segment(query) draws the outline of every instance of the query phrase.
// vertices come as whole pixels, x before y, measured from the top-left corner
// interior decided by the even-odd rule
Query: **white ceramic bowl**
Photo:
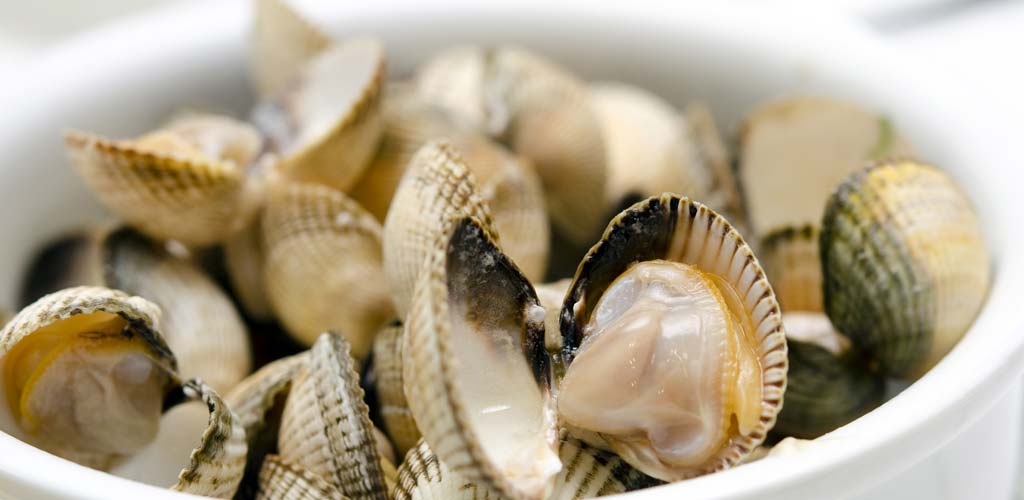
[[[406,74],[413,64],[440,48],[457,42],[510,42],[534,48],[592,78],[617,79],[640,84],[679,104],[695,98],[707,101],[729,130],[753,104],[781,94],[816,92],[846,97],[885,111],[926,158],[951,170],[978,205],[997,264],[991,297],[971,331],[934,370],[876,411],[833,433],[825,444],[785,458],[770,458],[718,474],[630,494],[627,498],[750,499],[844,498],[863,491],[924,461],[955,472],[937,481],[931,499],[966,492],[972,498],[1007,496],[1016,463],[1018,394],[991,410],[1015,383],[1024,355],[1024,332],[1019,300],[1024,294],[1021,215],[1015,191],[1023,179],[1018,164],[1000,157],[993,136],[972,112],[968,95],[895,59],[870,34],[830,19],[815,23],[751,5],[742,10],[693,5],[620,2],[608,5],[521,1],[496,6],[461,0],[456,2],[334,3],[312,7],[315,18],[337,35],[373,33],[386,41],[394,75]],[[56,49],[12,82],[0,107],[0,306],[12,306],[22,270],[33,249],[49,238],[103,216],[65,162],[60,133],[67,126],[127,137],[144,131],[181,106],[223,110],[243,117],[250,101],[246,79],[247,8],[243,2],[177,4],[94,32]],[[7,498],[183,498],[177,494],[79,467],[0,434],[0,496]],[[961,434],[983,418],[970,434]]]

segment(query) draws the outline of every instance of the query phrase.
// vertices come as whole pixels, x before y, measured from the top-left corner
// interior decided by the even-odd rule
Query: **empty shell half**
[[[292,8],[286,0],[254,0],[253,5],[253,20],[251,30],[250,64],[253,84],[260,96],[267,97],[278,95],[284,91],[289,83],[299,74],[306,63],[331,46],[332,40]]]
[[[594,445],[614,451],[639,470],[661,480],[677,480],[730,467],[762,442],[781,406],[786,382],[786,346],[779,306],[761,268],[749,247],[725,219],[702,204],[672,194],[637,203],[617,216],[581,264],[560,312],[567,371],[560,385],[558,401],[559,416],[573,434]]]

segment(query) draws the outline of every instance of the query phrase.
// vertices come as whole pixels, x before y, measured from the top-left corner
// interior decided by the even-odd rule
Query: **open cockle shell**
[[[246,463],[247,447],[244,427],[238,423],[238,418],[212,389],[201,381],[193,380],[182,385],[181,389],[186,400],[200,400],[206,405],[210,412],[208,427],[202,436],[200,445],[192,451],[188,464],[181,472],[177,483],[170,489],[196,495],[218,498],[233,498],[243,475]]]
[[[797,227],[788,227],[768,232],[761,241],[759,248],[760,260],[782,308],[786,311],[822,312],[824,308],[822,293],[822,276],[819,246],[819,227],[812,225]]]
[[[256,183],[247,182],[246,169],[260,151],[259,134],[246,125],[221,117],[189,117],[134,140],[116,141],[81,132],[68,132],[65,136],[65,145],[73,167],[100,202],[117,217],[151,237],[175,240],[192,245],[215,244],[245,224]]]
[[[361,360],[369,352],[374,334],[394,316],[383,268],[380,225],[374,218],[344,194],[328,187],[313,184],[295,183],[279,187],[270,194],[263,219],[265,258],[265,281],[269,298],[274,310],[291,335],[310,346],[323,331],[334,330],[344,334],[352,346],[353,355]]]
[[[550,389],[550,366],[544,343],[544,312],[531,285],[499,248],[479,221],[464,216],[447,225],[447,231],[436,234],[419,279],[406,325],[403,366],[406,398],[425,441],[454,473],[508,498],[545,499],[561,466],[556,453],[558,440]]]
[[[387,499],[386,486],[379,453],[363,391],[359,386],[359,378],[345,338],[335,333],[325,333],[318,338],[308,355],[307,365],[296,378],[285,406],[279,433],[278,447],[281,458],[323,478],[342,493],[352,499]]]
[[[263,463],[259,476],[259,488],[254,498],[258,500],[348,500],[345,496],[336,488],[322,478],[306,469],[283,460],[278,455],[269,455]]]
[[[382,131],[381,100],[385,77],[384,49],[379,41],[371,39],[352,39],[330,47],[306,63],[297,76],[275,97],[265,101],[254,110],[253,120],[266,134],[271,143],[271,149],[279,158],[276,169],[290,179],[320,183],[345,191],[352,187],[362,174],[377,150]]]
[[[412,159],[395,193],[384,224],[383,246],[384,268],[393,301],[400,318],[404,318],[409,310],[414,287],[421,269],[439,234],[445,233],[452,218],[459,215],[468,215],[483,221],[486,227],[491,228],[490,210],[480,196],[477,182],[463,162],[457,150],[447,142],[431,142],[420,149]]]
[[[560,313],[567,371],[559,386],[559,414],[572,433],[597,446],[611,449],[639,470],[662,480],[676,480],[728,468],[760,444],[774,423],[786,384],[786,344],[778,303],[752,251],[727,221],[705,206],[671,194],[639,202],[616,217],[580,265]]]
[[[7,431],[20,432],[25,440],[47,451],[94,468],[106,469],[115,459],[136,452],[155,437],[164,400],[173,386],[176,360],[157,330],[159,308],[147,300],[101,287],[78,287],[62,290],[43,297],[20,311],[0,332],[0,358],[3,362],[3,387],[8,405],[20,428]]]
[[[743,123],[740,134],[738,174],[745,198],[750,228],[758,238],[774,228],[818,223],[830,193],[850,173],[860,168],[866,160],[909,154],[910,148],[885,117],[852,103],[825,97],[794,97],[763,104],[750,113]]]
[[[288,4],[287,0],[254,0],[250,55],[250,64],[253,83],[259,95],[265,97],[279,95],[298,74],[306,63],[331,45],[331,39],[305,19]]]
[[[416,445],[421,436],[408,404],[404,391],[403,368],[403,325],[392,325],[386,327],[378,333],[374,340],[373,351],[373,365],[376,378],[376,393],[379,404],[379,410],[385,430],[397,449],[399,456],[404,456],[407,451]]]
[[[589,85],[590,101],[601,126],[607,160],[607,181],[605,192],[607,206],[616,209],[622,207],[624,200],[638,200],[668,192],[682,194],[698,200],[707,199],[712,187],[711,173],[698,154],[697,145],[692,142],[688,124],[669,103],[643,89],[625,84],[609,82]]]
[[[896,375],[920,374],[932,366],[953,347],[974,320],[987,294],[991,277],[989,254],[982,235],[980,222],[969,200],[950,177],[936,167],[906,160],[881,162],[853,174],[844,181],[829,200],[824,219],[820,243],[823,270],[825,310],[835,327],[877,362],[885,373]]]

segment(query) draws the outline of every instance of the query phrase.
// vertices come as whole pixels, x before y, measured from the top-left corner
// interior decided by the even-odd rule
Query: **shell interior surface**
[[[808,225],[800,227],[789,227],[769,232],[761,241],[760,250],[760,260],[776,294],[782,308],[787,311],[823,312],[824,308],[822,293],[822,274],[820,260],[819,241],[820,229],[816,226]]]
[[[754,255],[726,220],[703,205],[670,194],[638,203],[614,219],[604,237],[581,264],[561,311],[561,324],[568,368],[560,387],[558,403],[560,416],[584,441],[613,450],[639,470],[662,480],[676,480],[729,467],[758,445],[774,422],[786,383],[786,345],[777,301]]]
[[[990,260],[978,219],[970,202],[948,175],[935,167],[911,161],[890,161],[875,164],[850,176],[831,197],[825,215],[820,242],[824,281],[825,310],[835,327],[876,360],[886,373],[899,376],[918,374],[932,366],[953,347],[974,320],[987,294],[991,278]]]
[[[382,230],[379,223],[359,205],[342,193],[328,187],[303,183],[293,183],[277,190],[270,195],[263,219],[267,293],[274,310],[291,335],[304,344],[311,345],[323,331],[334,330],[345,335],[352,347],[353,355],[361,360],[370,350],[373,337],[380,328],[395,316],[387,284],[383,279]]]
[[[861,167],[866,160],[910,154],[910,148],[896,133],[888,119],[852,103],[825,97],[799,97],[768,103],[756,109],[746,118],[741,132],[739,175],[745,198],[751,228],[757,236],[778,227],[817,224],[830,193],[847,175]]]
[[[51,452],[92,466],[105,468],[113,459],[136,451],[155,438],[165,397],[171,389],[176,361],[155,328],[160,309],[142,298],[99,287],[80,287],[67,289],[43,297],[17,314],[0,332],[0,355],[3,359],[3,377],[7,403],[30,441]]]
[[[550,395],[550,367],[544,343],[544,311],[528,281],[496,245],[478,221],[462,217],[447,235],[439,235],[417,287],[405,337],[404,379],[407,400],[424,439],[450,468],[465,478],[510,498],[545,498],[559,469],[553,404]]]
[[[278,95],[300,72],[304,64],[331,46],[331,39],[305,19],[288,4],[287,0],[254,0],[250,61],[253,83],[260,96]]]
[[[344,191],[351,188],[368,165],[379,144],[383,124],[380,111],[381,96],[384,83],[384,49],[379,41],[371,39],[353,39],[327,49],[308,62],[298,76],[286,88],[282,94],[259,105],[252,114],[254,120],[271,142],[272,148],[281,158],[277,168],[292,179],[322,183]]]

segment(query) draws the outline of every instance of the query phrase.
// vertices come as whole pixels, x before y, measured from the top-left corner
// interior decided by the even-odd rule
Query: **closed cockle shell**
[[[468,480],[507,498],[545,499],[561,467],[556,451],[558,442],[550,389],[550,365],[544,342],[544,312],[529,282],[498,247],[480,221],[464,216],[451,222],[435,236],[416,287],[406,327],[403,350],[403,375],[406,399],[425,441],[451,470]]]
[[[231,286],[236,298],[248,317],[254,320],[264,322],[272,320],[273,312],[268,300],[264,278],[264,255],[262,227],[262,210],[254,216],[251,224],[223,242],[224,266],[227,271]]]
[[[759,250],[761,262],[783,310],[790,311],[823,312],[824,308],[822,293],[822,275],[818,242],[820,232],[819,227],[812,225],[797,227],[788,227],[768,232],[761,241]]]
[[[823,269],[825,310],[835,327],[876,362],[885,373],[900,376],[920,374],[932,366],[953,347],[974,320],[987,294],[991,277],[989,254],[982,235],[980,223],[968,198],[948,175],[936,167],[908,160],[894,160],[874,164],[849,176],[831,196],[825,214],[820,242]]]
[[[82,132],[68,132],[65,136],[65,146],[73,167],[99,201],[117,217],[153,238],[176,240],[189,245],[209,245],[220,241],[246,223],[259,189],[259,181],[247,175],[247,169],[261,150],[260,134],[247,125],[227,118],[200,115],[183,118],[161,129],[134,140],[117,141]]]
[[[287,0],[254,0],[253,5],[253,18],[251,30],[250,65],[253,84],[258,94],[263,97],[278,95],[285,90],[287,84],[298,75],[304,64],[329,47],[332,43],[329,37],[305,19],[288,4]]]
[[[637,203],[617,216],[580,265],[561,309],[561,326],[567,370],[559,388],[558,409],[562,422],[573,436],[616,453],[644,473],[663,480],[676,480],[729,468],[759,445],[775,422],[786,385],[786,343],[778,303],[754,254],[730,224],[713,210],[689,199],[667,194]]]
[[[404,319],[409,309],[415,283],[427,256],[438,235],[446,231],[449,219],[460,214],[470,215],[481,220],[489,228],[491,224],[490,211],[480,196],[476,180],[464,164],[460,155],[454,147],[445,142],[431,142],[420,149],[413,158],[395,193],[384,224],[383,244],[384,270],[398,316]]]
[[[403,371],[403,325],[391,325],[380,331],[374,339],[373,354],[374,372],[376,376],[376,388],[380,414],[383,420],[384,429],[397,448],[398,455],[402,456],[417,443],[421,436],[408,405],[404,391]]]
[[[306,469],[283,460],[278,455],[269,455],[263,463],[259,476],[259,488],[254,497],[258,500],[344,500],[348,499],[340,491],[325,480]]]
[[[731,155],[723,140],[710,109],[707,105],[701,102],[691,102],[684,109],[684,121],[692,142],[696,149],[697,156],[704,167],[711,175],[711,188],[706,200],[708,206],[729,218],[733,225],[739,229],[742,234],[746,224],[746,217],[744,205],[733,168]]]
[[[910,148],[884,116],[853,103],[826,97],[793,97],[763,104],[751,112],[743,123],[740,134],[738,175],[745,199],[750,228],[755,236],[761,237],[768,231],[781,227],[817,224],[830,193],[849,174],[862,167],[867,160],[909,154]]]
[[[292,336],[310,346],[323,331],[335,330],[345,335],[352,347],[353,355],[360,359],[369,352],[374,334],[394,316],[383,268],[380,225],[371,215],[342,193],[325,186],[294,182],[271,192],[264,214],[263,224],[267,294],[274,311]]]
[[[278,450],[282,459],[321,477],[351,499],[387,499],[386,486],[379,453],[363,391],[359,386],[359,377],[349,352],[348,342],[340,334],[326,333],[319,337],[309,352],[307,365],[294,382],[285,406],[279,433]]]
[[[253,120],[267,136],[273,153],[279,158],[274,169],[289,179],[321,183],[343,191],[352,187],[362,174],[377,150],[382,130],[381,99],[385,77],[384,49],[379,41],[372,39],[351,39],[328,47],[304,64],[300,71],[283,89],[281,93],[263,101],[253,112]]]

